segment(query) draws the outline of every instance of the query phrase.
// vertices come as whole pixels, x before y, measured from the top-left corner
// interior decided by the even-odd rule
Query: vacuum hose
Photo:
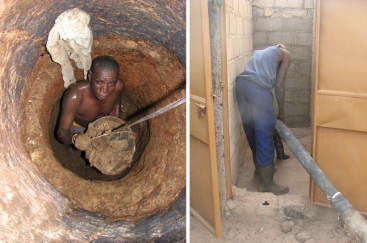
[[[331,205],[336,211],[342,222],[349,228],[358,236],[364,241],[362,242],[367,242],[367,220],[356,210],[352,206],[344,197],[335,187],[318,166],[309,154],[308,152],[302,145],[294,136],[284,123],[277,119],[275,126],[276,130],[277,130],[281,137],[301,164],[309,174],[322,191],[329,201]]]

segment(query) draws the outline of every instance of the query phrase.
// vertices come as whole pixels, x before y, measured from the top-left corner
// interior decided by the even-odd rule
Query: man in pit
[[[62,111],[60,121],[57,132],[58,139],[65,144],[72,144],[77,136],[79,134],[84,132],[89,123],[93,122],[97,119],[107,115],[113,116],[119,118],[120,112],[121,95],[125,87],[124,82],[118,78],[119,72],[119,65],[113,57],[109,56],[99,56],[93,60],[91,68],[88,73],[88,80],[79,81],[69,86],[65,92],[62,101]]]

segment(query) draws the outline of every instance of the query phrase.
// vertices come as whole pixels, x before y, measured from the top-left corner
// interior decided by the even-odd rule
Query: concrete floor
[[[308,196],[309,190],[310,177],[306,171],[294,156],[284,142],[284,146],[285,154],[292,156],[284,161],[275,159],[275,163],[277,171],[274,175],[274,181],[281,185],[285,185],[289,186],[290,190],[288,194],[292,195],[295,194]],[[258,192],[259,184],[259,179],[253,177],[255,168],[252,159],[252,154],[250,148],[248,148],[245,156],[243,164],[240,169],[239,174],[238,181],[234,184],[239,188],[246,188],[247,191],[252,192]],[[310,128],[293,128],[290,129],[293,134],[308,151],[310,151],[311,145],[311,137]]]
[[[315,206],[310,204],[309,195],[309,186],[310,178],[308,174],[287,147],[284,143],[285,153],[291,156],[290,159],[283,161],[276,160],[277,171],[274,176],[274,179],[278,184],[287,185],[290,189],[289,193],[283,195],[277,196],[270,193],[262,193],[258,192],[259,181],[253,177],[254,167],[252,160],[252,154],[250,149],[247,150],[242,167],[239,172],[239,179],[233,187],[233,199],[228,201],[221,213],[222,238],[216,239],[194,216],[190,216],[190,243],[215,242],[219,243],[236,242],[248,242],[255,243],[260,242],[269,243],[300,242],[296,236],[298,234],[292,231],[285,234],[281,229],[281,224],[285,221],[294,220],[295,226],[308,233],[311,237],[306,243],[323,242],[321,243],[336,242],[344,243],[355,242],[360,242],[348,229],[344,228],[338,220],[336,212],[331,208],[326,208]],[[311,143],[311,133],[309,128],[292,128],[291,131],[308,151],[310,151]]]

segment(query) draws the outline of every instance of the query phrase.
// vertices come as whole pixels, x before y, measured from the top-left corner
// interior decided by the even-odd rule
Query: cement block
[[[284,13],[280,15],[283,17],[281,18],[287,19],[288,18],[289,19],[295,17],[293,15]]]
[[[280,31],[282,28],[282,20],[277,18],[271,18],[259,17],[261,18],[257,18],[255,22],[255,30],[258,31]]]
[[[247,14],[246,12],[246,17],[250,19],[253,19],[252,8],[253,10],[252,5],[252,3],[251,2],[247,2],[245,5],[245,7]]]
[[[246,38],[242,37],[240,38],[239,39],[239,47],[240,51],[238,57],[236,58],[239,58],[241,63],[243,62],[243,56],[245,45]]]
[[[239,148],[239,144],[238,144],[240,140],[240,137],[232,137],[234,136],[230,137],[230,154],[233,154],[237,152],[238,154],[239,150],[238,152]],[[239,134],[239,131],[236,131],[237,134]]]
[[[242,125],[239,127],[241,127],[240,132],[241,137],[238,145],[239,145],[238,147],[239,153],[242,159],[243,158],[244,158],[246,151],[246,150],[248,147],[248,142]]]
[[[236,73],[238,74],[243,72],[244,70],[244,63],[243,58],[238,58],[236,61]]]
[[[267,17],[271,16],[272,14],[272,13],[269,8],[266,8],[264,12],[264,16]]]
[[[226,0],[225,2],[226,6],[230,7],[228,8],[233,8],[233,0]]]
[[[233,87],[228,90],[228,110],[231,111],[234,109],[237,109],[237,104],[236,97],[233,91]]]
[[[245,26],[244,31],[244,35],[251,35],[252,33],[252,21],[250,20],[244,19],[244,28]]]
[[[267,32],[265,32],[255,31],[254,34],[253,40],[254,44],[258,45],[262,44],[266,44],[267,43],[267,39],[266,36]]]
[[[242,0],[232,0],[233,2],[233,6],[232,4],[233,9],[235,12],[239,12],[239,1],[244,1]]]
[[[246,54],[243,59],[244,64],[243,68],[243,70],[250,59],[252,54],[252,50],[250,53],[251,54]]]
[[[295,116],[308,116],[310,113],[310,103],[302,103],[298,102],[300,103],[286,103],[285,106],[285,115],[290,117]]]
[[[308,18],[312,18],[313,20],[314,14],[314,9],[308,9],[307,19]]]
[[[244,50],[245,43],[245,39],[246,38],[242,37],[238,39],[240,40],[239,43],[239,48],[240,50],[239,55],[240,56],[236,57],[242,59]]]
[[[228,11],[228,7],[226,10],[226,32],[227,36],[229,33],[230,19],[230,12]]]
[[[308,116],[300,116],[286,117],[285,120],[285,124],[289,127],[295,127],[299,128],[302,127],[309,127],[311,123],[311,119],[309,114]]]
[[[235,38],[234,41],[234,58],[238,58],[240,56],[241,50],[241,44],[242,46],[241,41],[243,41],[239,38]]]
[[[233,85],[233,84],[235,81],[237,75],[236,72],[236,68],[235,63],[236,62],[232,61],[231,62],[228,66],[227,70],[228,76],[228,82],[229,86]]]
[[[301,18],[293,17],[295,18],[285,19],[283,21],[283,30],[292,30],[303,31],[307,31],[312,32],[313,28],[313,19],[311,18]]]
[[[303,6],[303,0],[275,0],[274,5],[274,7],[289,8],[302,8]]]
[[[297,91],[292,89],[293,90],[286,90],[285,97],[285,102],[291,102],[291,103],[299,101],[298,100],[298,93]]]
[[[230,128],[231,133],[230,136],[231,141],[235,144],[238,144],[241,139],[241,135],[240,130],[242,125],[239,121],[235,120],[237,121],[233,121],[233,122],[235,126]],[[237,146],[231,146],[230,153],[233,153],[235,150]]]
[[[252,17],[255,18],[264,16],[264,9],[262,8],[258,8],[260,7],[253,6],[252,9]]]
[[[237,17],[237,21],[236,19],[237,25],[237,29],[236,31],[238,35],[244,35],[245,28],[244,25],[244,20],[238,16]]]
[[[247,55],[249,55],[248,61],[249,59],[252,55],[253,51],[253,40],[252,38],[248,38],[247,40],[248,46],[247,51],[248,49]]]
[[[246,16],[246,12],[245,5],[246,7],[246,2],[242,0],[240,0],[239,3],[239,13],[244,16],[245,14]]]
[[[298,68],[297,73],[301,75],[311,75],[311,71],[312,67],[311,61],[309,62],[302,62],[298,64]]]
[[[295,76],[286,78],[285,86],[286,90],[293,89],[310,90],[311,88],[311,78],[307,75],[297,75]]]
[[[300,90],[302,91],[298,91],[298,102],[310,103],[311,105],[311,90]]]
[[[228,106],[230,107],[228,107],[230,111],[229,113],[231,117],[235,117],[238,121],[240,120],[240,116],[239,114],[237,100],[235,90],[235,85],[234,85],[229,89],[228,93],[228,97],[229,101]],[[233,123],[232,125],[234,125]]]
[[[244,156],[241,156],[241,150],[238,148],[235,152],[231,154],[231,176],[232,184],[238,183],[237,182],[239,175],[240,167],[241,167],[244,160]],[[230,143],[230,146],[232,146],[232,143]],[[236,145],[235,143],[234,146]]]
[[[290,52],[291,55],[293,60],[298,60],[296,59],[302,60],[311,61],[312,57],[312,53],[311,46],[294,46],[296,47],[291,47],[289,48]]]
[[[273,12],[271,16],[273,18],[279,18],[283,17],[281,11],[278,9],[272,9]]]
[[[296,45],[312,45],[313,39],[313,35],[314,34],[310,33],[298,32],[300,33],[296,33]]]
[[[284,9],[283,12],[283,14],[289,15],[293,17],[297,17],[306,18],[308,15],[308,10],[302,9]]]
[[[314,0],[305,0],[305,4],[304,7],[307,8],[314,8]]]
[[[230,20],[229,26],[230,34],[234,34],[233,35],[238,34],[236,33],[237,29],[237,17],[234,13],[230,13],[230,17],[229,22]]]
[[[242,136],[240,130],[244,128],[242,128],[242,124],[243,123],[236,121],[235,125],[237,125],[231,129],[230,132],[231,132],[230,137],[231,144],[230,153],[232,154],[236,149],[236,148],[241,140],[243,135]]]
[[[229,61],[233,59],[233,38],[228,37],[226,38],[227,50],[227,61]]]
[[[254,5],[252,6],[265,7],[273,7],[274,5],[274,0],[253,0],[252,4]]]
[[[268,44],[273,45],[279,44],[294,45],[295,43],[295,33],[293,32],[284,32],[278,31],[276,32],[269,32],[268,35]]]
[[[266,48],[270,45],[264,44],[257,45],[259,44],[253,46],[253,50],[261,50]]]
[[[289,65],[286,77],[288,78],[289,77],[293,77],[296,73],[296,67],[297,67],[294,62],[291,62],[290,67]]]
[[[243,39],[242,44],[242,49],[241,56],[243,65],[244,64],[246,63],[245,61],[245,57],[249,51],[248,50],[248,38],[243,38],[242,41]]]

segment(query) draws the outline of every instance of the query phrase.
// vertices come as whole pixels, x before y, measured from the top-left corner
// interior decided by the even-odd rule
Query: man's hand
[[[74,135],[73,140],[74,140],[74,144],[77,149],[81,151],[86,151],[90,145],[91,143],[91,137],[84,133],[81,133]]]

